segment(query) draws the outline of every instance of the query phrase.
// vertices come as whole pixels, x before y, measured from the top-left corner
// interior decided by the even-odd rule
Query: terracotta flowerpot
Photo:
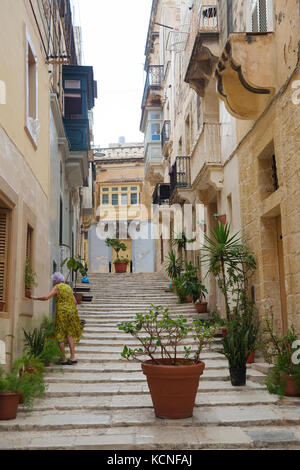
[[[206,302],[201,302],[197,301],[195,304],[195,308],[198,314],[199,313],[206,313],[207,311],[207,307],[208,303]]]
[[[247,364],[251,364],[255,362],[255,351],[252,351],[250,354],[250,355],[247,361]],[[245,354],[248,354],[248,350],[247,353]]]
[[[123,261],[121,262],[116,262],[114,263],[115,267],[115,272],[118,273],[126,273],[127,269],[127,263]]]
[[[6,311],[5,310],[6,302],[4,301],[0,301],[0,312]]]
[[[182,359],[182,364],[175,366],[170,364],[170,360],[166,359],[160,359],[159,365],[155,364],[150,360],[146,361],[141,364],[143,372],[146,376],[156,416],[160,418],[175,419],[181,419],[191,417],[192,415],[200,377],[203,373],[205,365],[202,361],[197,364],[191,364],[189,360]]]
[[[223,222],[221,223],[226,224],[226,214],[222,214],[224,215],[220,215],[218,218],[218,222]]]
[[[83,296],[83,294],[81,293],[75,293],[74,295],[76,299],[77,303],[77,304],[81,304]]]
[[[25,289],[25,296],[26,298],[30,298],[32,294],[32,293],[31,289]]]
[[[18,406],[20,398],[20,394],[18,393],[8,392],[6,393],[1,393],[0,396],[0,420],[7,420],[14,419],[16,418]]]
[[[226,327],[222,327],[224,328],[221,328],[221,331],[224,339],[227,335],[228,329]]]
[[[289,375],[283,374],[281,374],[281,378],[285,379],[286,380],[286,384],[284,392],[284,395],[288,397],[300,397],[300,390],[297,386],[295,382],[293,377]]]
[[[193,296],[190,294],[188,294],[186,298],[186,299],[188,303],[192,303],[193,301]]]

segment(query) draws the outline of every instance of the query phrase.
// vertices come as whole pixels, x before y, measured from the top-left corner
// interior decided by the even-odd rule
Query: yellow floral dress
[[[57,342],[67,342],[70,335],[73,338],[75,343],[79,343],[83,331],[83,327],[80,322],[79,318],[78,311],[74,302],[73,295],[73,290],[69,285],[62,283],[56,285],[59,289],[59,293],[55,295],[56,314],[55,329],[55,334]]]

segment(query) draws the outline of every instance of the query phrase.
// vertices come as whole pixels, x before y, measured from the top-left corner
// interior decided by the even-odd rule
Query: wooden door
[[[280,289],[281,307],[282,325],[283,333],[286,333],[288,329],[287,308],[286,290],[285,285],[285,278],[284,261],[283,242],[282,231],[281,218],[279,215],[276,219],[277,237],[278,260],[279,270]]]

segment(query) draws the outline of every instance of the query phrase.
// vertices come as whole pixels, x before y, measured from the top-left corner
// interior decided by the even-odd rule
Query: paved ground
[[[216,351],[218,340],[210,351],[205,351],[201,356],[207,367],[201,377],[193,418],[181,420],[162,420],[155,417],[146,381],[139,364],[126,362],[119,357],[124,344],[129,344],[130,338],[116,328],[119,320],[132,318],[138,312],[147,311],[151,303],[168,306],[171,312],[184,314],[189,320],[195,316],[193,304],[178,305],[176,296],[166,292],[169,283],[156,275],[91,275],[93,302],[80,305],[80,317],[87,321],[82,341],[77,348],[78,365],[49,368],[46,377],[48,388],[45,399],[36,401],[33,411],[27,412],[20,406],[16,420],[0,421],[0,449],[130,449],[182,449],[300,449],[300,399],[285,399],[279,403],[276,396],[270,395],[262,384],[265,376],[263,363],[248,367],[246,387],[232,387],[229,378],[227,360]]]

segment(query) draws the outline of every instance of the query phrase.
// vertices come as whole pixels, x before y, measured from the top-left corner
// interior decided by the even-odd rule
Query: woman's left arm
[[[60,292],[57,286],[55,286],[52,290],[47,296],[41,297],[29,297],[33,300],[44,301],[46,301],[53,297]]]

